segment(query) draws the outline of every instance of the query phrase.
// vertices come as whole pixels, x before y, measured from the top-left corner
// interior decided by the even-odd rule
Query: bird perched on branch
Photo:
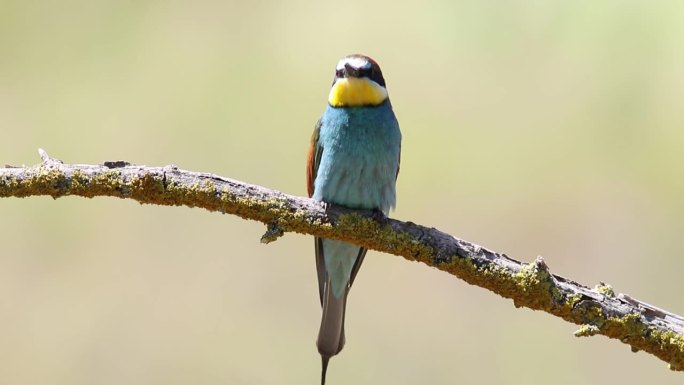
[[[352,208],[375,210],[386,215],[395,206],[396,198],[395,187],[400,161],[401,132],[389,99],[384,78],[377,62],[366,56],[356,54],[344,57],[337,63],[334,80],[328,98],[328,106],[315,126],[308,154],[307,177],[309,197],[322,201]],[[334,240],[315,238],[315,252],[322,316],[317,345],[322,361],[321,384],[325,384],[326,373],[329,359],[340,352],[345,344],[344,321],[347,296],[364,258],[367,250],[356,245]]]

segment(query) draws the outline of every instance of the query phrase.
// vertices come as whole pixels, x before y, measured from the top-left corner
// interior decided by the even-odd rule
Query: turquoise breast
[[[335,108],[328,106],[322,117],[319,135],[319,144],[323,149],[317,173],[313,198],[353,208],[368,209],[378,209],[387,214],[396,204],[395,183],[399,165],[401,134],[389,100],[378,107]]]

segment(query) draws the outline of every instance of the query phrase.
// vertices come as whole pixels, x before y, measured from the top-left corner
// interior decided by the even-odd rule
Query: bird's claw
[[[372,210],[371,218],[375,221],[383,225],[387,224],[388,220],[389,220],[387,216],[379,209],[378,210],[377,208]]]

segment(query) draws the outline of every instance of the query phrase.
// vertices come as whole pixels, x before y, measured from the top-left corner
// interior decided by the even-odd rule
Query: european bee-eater
[[[401,133],[389,99],[384,78],[377,62],[366,56],[356,54],[344,57],[337,63],[334,80],[328,98],[328,106],[314,128],[308,155],[307,176],[309,196],[320,201],[358,209],[376,210],[386,215],[396,202],[395,186],[400,164]],[[345,343],[344,322],[347,295],[366,254],[366,249],[349,243],[315,237],[315,252],[322,316],[317,345],[322,361],[321,385],[325,383],[328,360],[341,351]]]

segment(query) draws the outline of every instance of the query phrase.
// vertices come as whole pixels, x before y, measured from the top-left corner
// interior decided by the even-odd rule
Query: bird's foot
[[[382,225],[387,225],[389,218],[379,209],[376,208],[372,210],[372,216],[371,214],[372,219]]]

